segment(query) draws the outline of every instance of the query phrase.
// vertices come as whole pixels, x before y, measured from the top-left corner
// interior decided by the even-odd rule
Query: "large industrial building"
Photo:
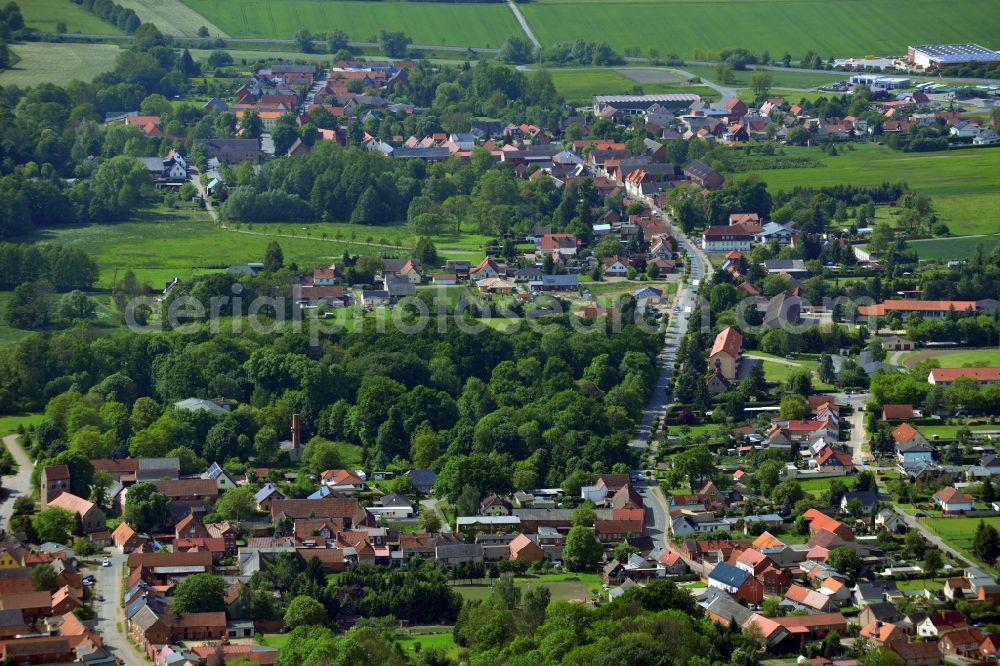
[[[952,66],[974,63],[1000,63],[1000,53],[991,50],[976,44],[945,44],[943,45],[934,45],[912,46],[908,47],[907,62],[918,69],[931,70]]]
[[[638,115],[644,113],[647,109],[656,104],[673,110],[689,108],[693,103],[701,101],[701,96],[694,94],[677,93],[679,94],[622,95],[599,95],[594,97],[594,113],[599,113],[604,108],[609,106],[627,115]]]

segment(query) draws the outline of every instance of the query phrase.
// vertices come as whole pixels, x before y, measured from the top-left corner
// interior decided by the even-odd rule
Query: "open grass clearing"
[[[28,414],[0,416],[0,435],[6,435],[17,431],[19,426],[37,426],[43,418],[43,414],[39,413],[28,413]]]
[[[787,50],[796,60],[811,49],[823,57],[872,54],[903,53],[908,45],[925,43],[976,42],[991,48],[1000,48],[1000,33],[995,18],[995,4],[990,0],[957,0],[949,5],[950,12],[942,12],[939,4],[930,0],[913,0],[902,13],[893,0],[870,0],[864,4],[864,20],[859,20],[857,4],[848,2],[826,3],[815,0],[717,0],[699,3],[692,0],[630,0],[611,3],[594,0],[542,0],[520,6],[532,29],[543,44],[584,40],[605,40],[617,50],[636,45],[646,54],[649,48],[657,48],[662,56],[670,52],[691,58],[695,49],[716,52],[727,47],[743,47],[755,52],[769,51],[777,59]]]
[[[44,83],[64,85],[73,79],[88,82],[98,75],[113,69],[118,54],[122,52],[117,46],[106,44],[92,44],[29,42],[12,45],[11,49],[21,59],[11,68],[0,72],[0,85],[10,86],[29,87]]]
[[[809,479],[797,478],[803,491],[817,498],[824,497],[828,494],[832,481],[839,481],[849,487],[851,486],[851,477],[847,476],[837,476],[836,477]]]
[[[797,186],[820,187],[842,184],[877,185],[887,182],[905,182],[912,188],[930,195],[940,221],[946,223],[954,235],[995,233],[1000,222],[1000,150],[988,148],[915,154],[896,151],[874,144],[852,144],[853,150],[844,146],[835,157],[828,155],[818,148],[785,147],[786,156],[809,156],[823,163],[825,167],[764,170],[756,172],[756,176],[766,181],[772,190],[790,190]],[[936,239],[926,245],[931,247],[943,241]]]
[[[460,649],[455,643],[452,632],[453,627],[437,627],[433,628],[421,628],[414,630],[410,633],[397,637],[396,641],[402,649],[408,656],[413,657],[420,652],[433,649],[441,650],[452,657],[457,657]]]
[[[369,2],[301,0],[184,0],[185,4],[234,37],[290,39],[301,28],[305,27],[320,38],[336,28],[344,30],[353,41],[376,41],[380,30],[404,31],[415,44],[488,47],[499,48],[510,35],[524,36],[509,8],[504,4],[413,3],[407,2]]]
[[[202,15],[185,4],[180,0],[117,0],[118,4],[134,10],[142,22],[152,22],[164,33],[176,36],[192,37],[197,36],[199,28],[203,26],[207,28],[211,37],[230,37],[223,30],[209,21]]]
[[[1000,530],[1000,515],[981,518],[976,517],[962,518],[920,518],[920,522],[940,537],[949,545],[972,560],[979,560],[972,553],[971,549],[975,531],[980,521]]]
[[[257,642],[262,645],[273,647],[280,650],[286,647],[291,637],[290,634],[257,634]]]
[[[57,23],[64,22],[68,32],[99,34],[122,34],[122,31],[112,24],[104,21],[70,0],[21,0],[18,4],[27,27],[34,28],[42,32],[57,33]]]

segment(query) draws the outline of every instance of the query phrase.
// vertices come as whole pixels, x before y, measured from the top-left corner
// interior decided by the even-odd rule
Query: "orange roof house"
[[[543,549],[536,543],[524,534],[520,534],[510,542],[509,547],[510,559],[517,561],[525,561],[531,563],[544,561],[545,557]]]
[[[721,331],[716,337],[708,358],[710,366],[719,370],[725,379],[731,381],[736,378],[739,358],[742,345],[742,334],[735,328],[730,326]]]
[[[803,519],[808,522],[810,534],[815,534],[824,530],[834,534],[846,541],[854,541],[854,535],[853,530],[848,526],[816,509],[809,509],[803,513]]]

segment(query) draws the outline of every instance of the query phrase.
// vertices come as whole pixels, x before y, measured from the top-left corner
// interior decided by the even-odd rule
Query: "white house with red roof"
[[[945,513],[962,513],[973,510],[974,504],[974,497],[953,487],[947,487],[935,493],[932,497],[933,502]]]
[[[332,491],[348,494],[365,490],[366,486],[366,480],[360,472],[354,472],[344,469],[332,469],[324,471],[321,475],[322,483]]]

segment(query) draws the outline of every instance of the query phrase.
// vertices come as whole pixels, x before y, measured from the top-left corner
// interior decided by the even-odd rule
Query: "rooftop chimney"
[[[291,447],[293,450],[299,448],[300,444],[300,415],[296,413],[292,415],[291,436]]]

